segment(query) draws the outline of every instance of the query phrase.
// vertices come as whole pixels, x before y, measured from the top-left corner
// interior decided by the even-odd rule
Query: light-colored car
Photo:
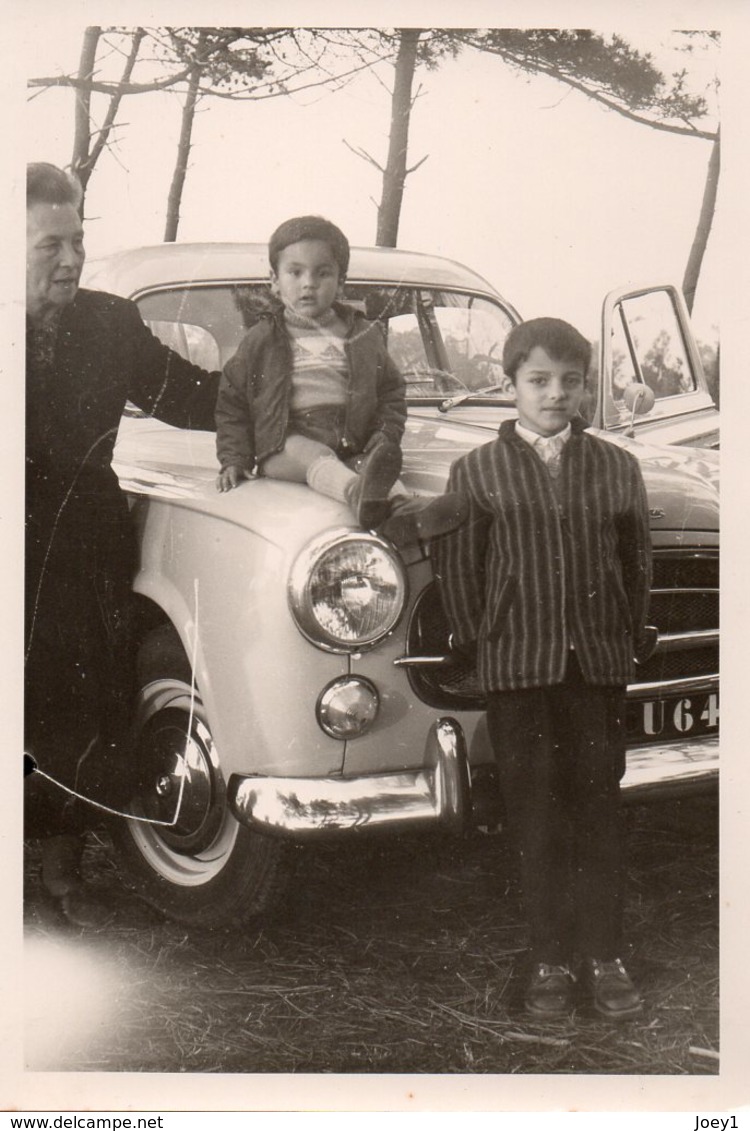
[[[131,500],[142,551],[134,586],[141,612],[139,754],[146,784],[134,819],[120,822],[119,843],[129,874],[145,896],[168,913],[196,924],[241,921],[267,907],[285,888],[293,845],[318,838],[431,827],[453,830],[494,824],[501,812],[481,697],[473,671],[446,662],[447,630],[432,576],[428,550],[419,545],[400,555],[384,538],[357,528],[347,507],[295,484],[256,478],[227,494],[217,492],[214,435],[176,430],[133,413],[124,416],[114,462]],[[711,787],[718,772],[718,508],[716,424],[681,301],[675,290],[662,288],[640,296],[660,301],[669,326],[654,336],[671,388],[642,417],[628,407],[618,348],[604,349],[592,418],[601,434],[630,447],[641,459],[651,511],[655,574],[650,620],[659,628],[659,645],[629,691],[629,753],[624,786],[630,797]],[[405,374],[410,393],[403,480],[414,493],[442,492],[453,459],[492,437],[488,429],[513,412],[506,395],[482,394],[451,407],[450,396],[498,383],[502,342],[519,315],[483,280],[463,266],[434,257],[395,251],[354,249],[347,297],[383,323],[390,350]],[[91,265],[83,284],[133,297],[154,332],[200,365],[215,370],[229,358],[264,300],[265,250],[257,245],[166,245],[131,251]],[[603,322],[627,324],[629,298],[609,296]],[[633,376],[657,384],[644,354]],[[665,347],[679,334],[681,361]],[[626,435],[634,427],[647,444]]]

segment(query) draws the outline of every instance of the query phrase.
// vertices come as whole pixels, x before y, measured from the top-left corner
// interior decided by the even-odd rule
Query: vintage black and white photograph
[[[510,1079],[529,1096],[540,1076],[580,1108],[629,1106],[606,1092],[612,1077],[636,1109],[653,1083],[708,1089],[721,1085],[719,734],[719,475],[723,264],[726,8],[691,4],[632,17],[610,5],[524,18],[518,5],[415,5],[415,14],[360,6],[287,25],[283,5],[249,4],[240,13],[252,26],[177,23],[197,8],[162,5],[167,17],[75,4],[67,11],[34,0],[17,20],[21,55],[14,193],[27,218],[17,441],[21,452],[23,656],[15,686],[24,775],[16,813],[23,941],[15,987],[23,1086],[6,1103],[44,1109],[45,1081],[97,1083],[110,1108],[124,1074],[228,1079],[253,1109],[249,1080],[340,1079],[350,1089],[386,1078],[470,1082],[488,1109],[503,1111]],[[193,1107],[170,1091],[164,1107]]]

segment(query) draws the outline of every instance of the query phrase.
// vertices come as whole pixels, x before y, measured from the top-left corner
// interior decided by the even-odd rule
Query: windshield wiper
[[[441,413],[446,413],[455,407],[463,403],[467,400],[497,392],[507,392],[507,383],[495,385],[479,390],[465,392],[446,399],[439,404],[438,409]]]

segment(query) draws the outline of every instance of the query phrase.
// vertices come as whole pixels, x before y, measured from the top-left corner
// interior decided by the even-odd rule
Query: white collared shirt
[[[546,465],[551,475],[556,478],[559,473],[559,460],[562,449],[569,439],[572,433],[570,421],[563,430],[551,436],[543,436],[521,425],[520,421],[516,421],[516,432],[521,438],[532,446]],[[569,650],[574,651],[573,641],[569,642]]]
[[[570,438],[572,433],[572,427],[570,422],[566,425],[564,429],[550,437],[545,437],[525,427],[517,420],[515,424],[516,433],[523,439],[533,447],[545,458],[543,453],[545,448],[549,447],[549,441],[554,440],[557,442],[553,447],[558,448],[565,444]]]

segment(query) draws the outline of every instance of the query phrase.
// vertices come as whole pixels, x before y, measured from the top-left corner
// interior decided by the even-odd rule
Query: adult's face
[[[32,321],[42,322],[51,317],[73,301],[76,293],[85,256],[81,220],[75,207],[71,204],[60,205],[37,203],[27,209],[27,313]]]

